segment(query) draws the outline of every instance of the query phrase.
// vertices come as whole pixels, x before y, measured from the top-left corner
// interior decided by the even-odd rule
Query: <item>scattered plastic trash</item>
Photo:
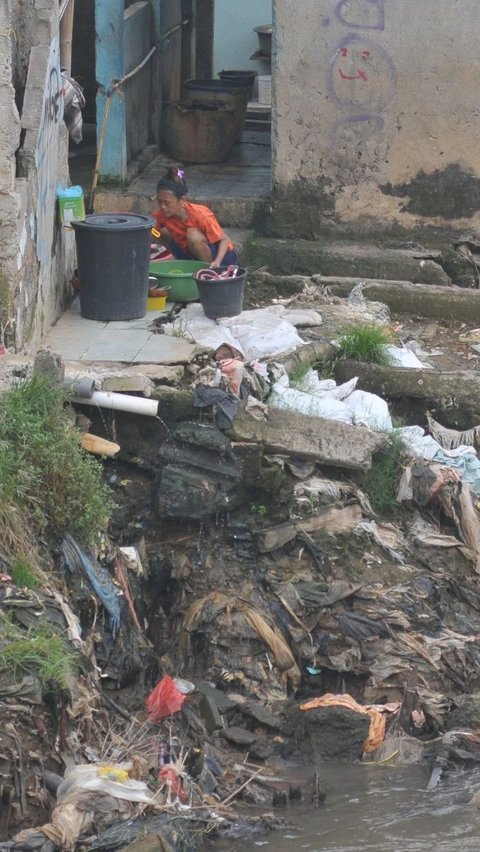
[[[132,802],[142,802],[148,804],[153,803],[153,795],[145,783],[130,777],[129,772],[132,768],[132,763],[123,763],[116,765],[98,765],[82,764],[71,767],[66,770],[64,779],[57,790],[57,801],[62,801],[71,791],[93,791],[102,792],[116,798]]]
[[[243,312],[235,317],[218,321],[210,320],[204,315],[201,305],[191,303],[179,313],[174,322],[163,326],[165,334],[176,334],[181,333],[198,344],[216,350],[223,344],[231,346],[243,355],[247,362],[270,357],[302,346],[304,342],[297,332],[295,325],[288,320],[289,312],[284,306],[276,305],[263,309]]]
[[[383,548],[393,560],[402,564],[405,563],[406,559],[403,550],[404,541],[401,532],[394,525],[386,523],[380,524],[373,520],[363,520],[354,530],[355,535],[366,534],[372,536],[375,542]]]
[[[192,693],[195,689],[195,685],[190,681],[180,678],[173,678],[173,682],[177,689],[184,695],[188,695]]]
[[[156,723],[169,716],[180,711],[187,698],[188,693],[183,692],[176,684],[174,680],[166,674],[159,682],[149,695],[146,702],[150,722]]]
[[[399,347],[389,344],[382,346],[385,353],[388,357],[391,365],[407,368],[420,369],[432,369],[431,366],[424,363],[419,360],[413,351],[405,347]]]
[[[67,569],[72,573],[78,572],[84,575],[109,614],[111,630],[114,635],[118,632],[121,621],[121,610],[116,590],[111,577],[107,570],[102,566],[90,555],[81,548],[70,534],[65,534],[61,546]]]
[[[448,465],[432,461],[418,459],[405,469],[400,480],[397,498],[402,501],[412,500],[422,507],[427,506],[435,500],[439,501],[448,516],[454,521],[460,537],[466,546],[464,553],[474,564],[476,572],[480,572],[480,518],[473,505],[472,497],[468,483],[462,481],[458,471]]]
[[[215,406],[215,422],[219,429],[229,429],[232,425],[239,408],[239,399],[230,391],[222,390],[221,388],[198,385],[193,391],[192,398],[193,406],[197,408],[202,408]]]
[[[443,464],[458,470],[460,478],[468,484],[475,495],[480,495],[480,461],[477,456],[474,446],[458,444],[450,449],[441,446],[439,442],[431,435],[427,435],[421,427],[417,426],[399,428],[398,433],[401,437],[407,453],[414,457],[418,457]],[[470,440],[475,440],[474,433]],[[463,433],[457,433],[459,437]],[[456,443],[455,439],[450,443]]]
[[[183,787],[182,779],[175,765],[171,764],[167,764],[161,768],[158,774],[158,780],[166,783],[169,788],[169,796],[167,797],[167,801],[171,799],[172,794],[177,799],[184,805],[188,803],[189,798]]]
[[[333,380],[320,380],[315,370],[309,370],[301,380],[299,388],[291,387],[288,377],[284,371],[274,384],[268,402],[272,407],[284,410],[295,411],[306,415],[315,416],[361,426],[365,426],[375,431],[392,432],[393,426],[387,403],[381,397],[368,392],[355,390],[359,378],[354,378],[338,387]]]
[[[130,546],[123,547],[119,547],[119,552],[123,554],[128,568],[131,571],[139,577],[145,577],[146,573],[139,554],[137,548]]]
[[[429,430],[431,434],[443,449],[451,450],[463,446],[472,446],[480,450],[480,425],[465,431],[458,431],[453,429],[449,429],[443,426],[434,419],[428,411],[427,418]]]

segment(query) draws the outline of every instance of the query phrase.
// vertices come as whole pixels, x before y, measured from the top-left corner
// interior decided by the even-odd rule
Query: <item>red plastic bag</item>
[[[149,720],[153,723],[157,722],[166,717],[179,711],[188,696],[179,691],[171,677],[165,675],[151,692],[146,701],[146,705],[149,715]]]
[[[174,766],[168,765],[160,770],[158,777],[160,781],[166,782],[170,785],[173,795],[179,799],[181,803],[185,804],[188,803],[188,796],[183,788],[181,778],[179,778],[177,771]]]

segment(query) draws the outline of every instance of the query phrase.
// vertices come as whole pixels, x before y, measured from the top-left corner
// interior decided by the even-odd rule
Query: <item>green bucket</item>
[[[201,269],[208,268],[209,264],[205,262],[185,260],[161,260],[150,263],[149,271],[149,275],[156,278],[160,287],[169,287],[169,301],[186,302],[199,300],[199,294],[196,282],[193,279],[193,274]]]

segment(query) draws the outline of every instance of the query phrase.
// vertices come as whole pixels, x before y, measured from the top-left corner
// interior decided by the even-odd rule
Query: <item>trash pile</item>
[[[106,547],[97,557],[80,546],[72,536],[66,536],[61,545],[68,586],[49,581],[50,592],[17,588],[7,574],[2,575],[0,593],[0,711],[2,719],[0,765],[4,781],[0,803],[0,849],[25,850],[117,849],[152,831],[164,850],[191,849],[195,839],[212,832],[226,836],[239,823],[234,801],[258,774],[247,766],[234,770],[226,751],[211,744],[199,705],[214,708],[207,687],[164,674],[150,692],[145,695],[146,674],[154,664],[154,651],[137,614],[132,587],[138,589],[139,578],[146,578],[137,548]],[[242,817],[244,832],[266,830],[276,825],[276,819]],[[271,770],[266,768],[259,802],[270,805],[272,795]],[[257,613],[247,608],[246,617],[256,624]],[[81,619],[72,611],[73,604]]]
[[[430,760],[432,788],[460,761],[479,762],[480,700],[466,711],[467,694],[480,692],[480,534],[478,502],[480,495],[479,426],[459,431],[444,428],[429,412],[423,425],[396,426],[385,398],[359,389],[357,377],[341,383],[320,376],[298,353],[318,353],[314,339],[325,319],[315,308],[276,304],[213,323],[193,303],[162,329],[168,334],[186,336],[209,350],[186,366],[188,415],[139,427],[134,415],[115,412],[113,438],[135,450],[106,459],[105,472],[117,502],[110,532],[88,548],[69,532],[44,546],[45,563],[40,585],[27,589],[13,581],[13,565],[0,561],[0,850],[115,849],[152,837],[152,849],[193,849],[207,833],[223,836],[262,832],[279,824],[269,810],[300,799],[317,806],[325,796],[317,774],[299,789],[289,781],[291,766],[345,758],[373,762]],[[381,461],[394,451],[394,495],[386,511],[379,509],[376,489],[384,486]],[[422,352],[388,345],[390,362],[425,370]],[[158,393],[160,389],[131,376],[126,393]],[[246,805],[262,808],[263,817],[249,817]],[[302,369],[292,370],[287,349]]]

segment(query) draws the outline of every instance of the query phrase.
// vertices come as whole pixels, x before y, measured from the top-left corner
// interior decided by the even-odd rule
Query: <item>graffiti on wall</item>
[[[63,101],[60,65],[59,43],[58,38],[53,40],[51,45],[45,82],[41,115],[35,155],[35,162],[37,174],[38,195],[37,199],[36,246],[37,257],[40,262],[47,262],[51,255],[55,221],[58,164],[59,130],[63,117]]]
[[[385,9],[385,0],[338,0],[334,10],[336,19],[348,30],[334,48],[328,66],[326,84],[328,95],[338,111],[338,117],[334,124],[333,134],[337,142],[361,143],[380,133],[384,126],[386,110],[396,94],[397,86],[397,73],[394,63],[386,49],[380,45],[373,35],[374,31],[383,32],[386,26]],[[371,31],[368,37],[359,34],[359,30]]]

